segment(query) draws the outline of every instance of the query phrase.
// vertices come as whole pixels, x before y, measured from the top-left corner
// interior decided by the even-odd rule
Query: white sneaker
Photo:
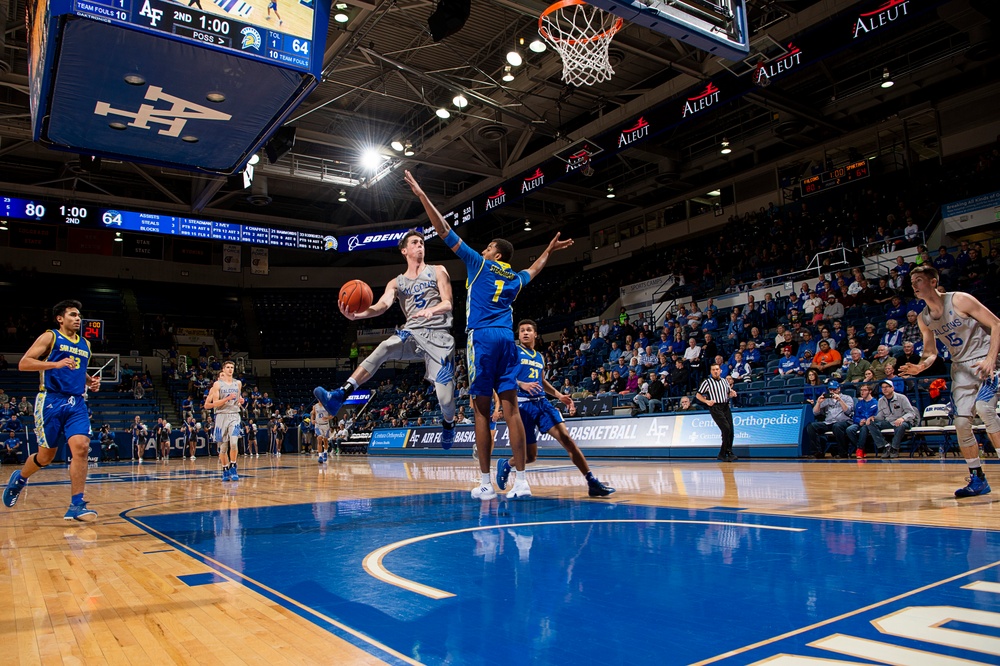
[[[511,491],[507,493],[507,499],[521,499],[530,498],[532,495],[530,488],[526,480],[519,478],[517,478]]]
[[[190,456],[190,460],[193,461],[197,460],[196,459],[196,457],[194,456]]]
[[[497,495],[491,483],[478,486],[471,491],[472,498],[487,501],[496,498]]]

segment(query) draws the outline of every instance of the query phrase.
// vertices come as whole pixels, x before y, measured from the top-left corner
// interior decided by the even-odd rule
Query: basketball
[[[343,309],[352,314],[365,310],[370,307],[373,301],[373,293],[371,289],[364,281],[355,279],[344,284],[341,288],[339,294],[339,301]]]

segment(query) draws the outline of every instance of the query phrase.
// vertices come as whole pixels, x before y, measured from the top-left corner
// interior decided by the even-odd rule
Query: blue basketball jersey
[[[455,252],[465,265],[467,270],[467,330],[495,327],[513,329],[513,315],[512,304],[521,290],[531,280],[527,271],[514,272],[509,265],[503,262],[488,261],[462,241]]]
[[[91,353],[89,341],[77,335],[75,340],[62,335],[58,330],[52,330],[54,337],[45,361],[50,362],[58,362],[68,357],[74,359],[75,363],[74,368],[61,368],[45,371],[40,371],[40,391],[48,391],[73,396],[83,396],[86,390],[87,372],[88,364]]]
[[[519,364],[517,378],[518,382],[530,383],[535,382],[544,387],[543,380],[543,375],[545,367],[544,355],[540,352],[536,351],[530,351],[524,347],[518,346],[519,358]],[[518,397],[523,398],[533,399],[540,398],[545,398],[544,393],[532,394],[524,390],[518,386]]]

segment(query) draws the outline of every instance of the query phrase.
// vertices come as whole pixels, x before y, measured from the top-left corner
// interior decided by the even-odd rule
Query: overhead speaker
[[[428,28],[434,41],[438,42],[460,31],[468,20],[471,12],[471,0],[440,0],[435,11],[428,17]]]
[[[294,127],[280,127],[265,145],[265,153],[268,159],[269,163],[274,164],[282,157],[288,153],[293,148],[295,141],[295,135],[296,131]]]

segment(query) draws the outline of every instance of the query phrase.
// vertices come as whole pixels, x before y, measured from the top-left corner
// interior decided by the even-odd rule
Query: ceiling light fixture
[[[8,229],[8,224],[7,220],[3,219],[1,220],[0,221],[0,231],[7,231]]]
[[[509,82],[514,81],[515,77],[511,70],[511,65],[504,65],[504,73],[502,77],[502,81]]]
[[[453,104],[460,109],[463,109],[468,106],[469,103],[467,98],[460,93],[453,98]]]
[[[607,189],[606,197],[609,199],[613,199],[616,195],[612,184],[608,184]]]
[[[398,138],[391,141],[390,146],[392,149],[398,152],[402,152],[404,149],[404,143]]]
[[[529,50],[536,53],[542,53],[547,50],[547,46],[545,42],[539,38],[535,38],[528,46]]]
[[[115,242],[123,242],[123,238],[122,237],[121,232],[116,232],[116,236],[114,239]]]
[[[707,196],[712,197],[717,197],[721,196],[721,192],[718,188],[707,193]]]
[[[366,169],[370,171],[375,171],[381,164],[384,158],[374,149],[369,148],[369,149],[364,150],[361,156],[361,165]]]
[[[435,112],[438,117],[442,119],[448,119],[451,115],[450,111],[445,108],[441,107],[436,110]]]
[[[506,54],[506,62],[515,67],[519,66],[523,64],[523,58],[519,52],[515,48]]]
[[[259,154],[255,153],[249,158],[248,165],[252,166],[258,164],[260,160],[260,158]]]
[[[347,201],[346,193],[347,192],[343,189],[339,191],[338,201],[343,203]]]
[[[410,157],[415,155],[415,151],[412,143],[408,141],[404,143],[403,152],[404,156]]]
[[[527,217],[525,220],[525,224],[524,231],[530,231],[532,230],[530,221]]]
[[[721,143],[721,148],[720,153],[724,155],[729,155],[732,151],[730,147],[730,142],[726,139],[724,137]]]
[[[335,22],[343,24],[343,23],[347,23],[350,19],[349,15],[345,11],[341,10],[336,12],[333,17]]]
[[[889,71],[887,67],[884,67],[882,75],[882,80],[880,86],[881,88],[886,89],[891,87],[895,84],[891,77]]]

